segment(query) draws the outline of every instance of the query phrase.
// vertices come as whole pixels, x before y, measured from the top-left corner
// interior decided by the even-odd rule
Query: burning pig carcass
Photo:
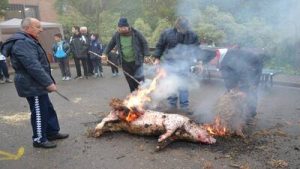
[[[139,111],[136,109],[130,109],[124,105],[122,100],[114,99],[110,104],[113,110],[97,125],[94,131],[94,136],[97,137],[101,136],[104,132],[125,131],[133,134],[144,135],[148,135],[159,136],[158,143],[156,150],[160,150],[173,141],[178,140],[183,140],[188,141],[208,144],[212,144],[217,141],[211,136],[206,131],[201,125],[197,124],[187,117],[177,114],[168,114],[151,110]]]

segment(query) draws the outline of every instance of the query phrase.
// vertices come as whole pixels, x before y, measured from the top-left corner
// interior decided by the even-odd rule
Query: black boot
[[[54,148],[58,145],[55,145],[57,144],[47,141],[39,143],[37,142],[33,142],[33,147],[39,148],[43,148],[47,149]]]

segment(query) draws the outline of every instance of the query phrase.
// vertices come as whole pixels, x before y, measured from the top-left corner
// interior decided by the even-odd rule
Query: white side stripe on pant
[[[36,116],[36,126],[37,138],[34,138],[34,141],[38,142],[39,144],[40,142],[41,137],[42,139],[42,133],[41,118],[41,114],[40,109],[39,100],[38,96],[33,97],[35,98],[35,102],[34,104],[36,105],[34,105]]]

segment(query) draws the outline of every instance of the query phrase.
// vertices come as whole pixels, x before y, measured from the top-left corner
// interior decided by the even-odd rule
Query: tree
[[[3,17],[8,6],[8,0],[1,0],[0,3],[0,18],[2,15]]]
[[[149,24],[144,22],[145,21],[141,18],[139,18],[134,22],[134,26],[133,27],[139,30],[146,38],[148,42],[151,40],[152,30]]]
[[[120,18],[120,14],[118,13],[111,13],[108,11],[104,11],[98,15],[100,15],[99,25],[98,25],[100,37],[103,43],[108,43],[111,38],[112,37],[114,32],[116,31],[118,20]]]
[[[171,25],[167,19],[160,19],[157,26],[154,31],[153,33],[149,44],[151,45],[149,46],[155,46],[155,45],[159,38],[161,33],[166,29],[171,27]]]

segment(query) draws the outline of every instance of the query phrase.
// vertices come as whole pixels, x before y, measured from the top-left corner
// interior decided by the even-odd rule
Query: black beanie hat
[[[129,25],[127,19],[128,18],[122,17],[119,19],[118,26],[119,27],[129,27]]]

